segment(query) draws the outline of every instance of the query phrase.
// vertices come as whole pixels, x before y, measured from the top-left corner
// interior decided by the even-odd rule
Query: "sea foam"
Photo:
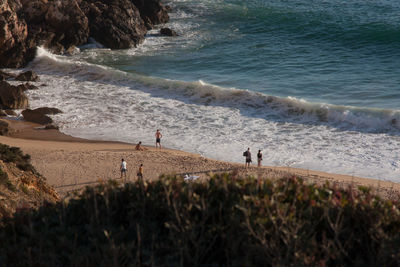
[[[242,153],[248,146],[254,152],[260,148],[264,152],[264,165],[291,166],[396,181],[400,178],[399,158],[400,142],[398,126],[399,111],[391,110],[364,109],[307,102],[293,97],[281,98],[240,89],[216,86],[203,81],[188,82],[171,80],[123,72],[110,68],[80,61],[75,56],[70,58],[53,55],[40,48],[38,55],[30,66],[36,70],[41,78],[41,82],[47,85],[29,93],[32,108],[43,106],[52,106],[62,109],[63,113],[53,117],[63,132],[76,136],[94,139],[124,141],[134,143],[141,141],[146,144],[153,145],[154,130],[160,128],[164,134],[163,143],[168,147],[194,152],[216,159],[239,162],[243,161]]]

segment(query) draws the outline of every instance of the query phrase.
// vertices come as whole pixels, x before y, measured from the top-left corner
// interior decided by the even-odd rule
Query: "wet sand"
[[[400,191],[400,184],[386,181],[308,170],[286,167],[270,167],[264,166],[257,169],[256,164],[248,169],[244,168],[244,164],[226,162],[205,158],[200,155],[171,149],[157,149],[153,147],[145,146],[145,151],[135,151],[135,144],[116,142],[96,141],[77,138],[66,135],[56,130],[43,130],[40,125],[21,121],[8,121],[13,132],[10,137],[0,136],[0,142],[12,146],[20,147],[24,153],[31,155],[32,163],[35,167],[59,193],[63,194],[69,191],[110,179],[120,180],[120,162],[123,157],[127,163],[127,179],[131,181],[137,178],[136,174],[140,164],[144,164],[144,179],[156,179],[163,174],[194,174],[202,179],[207,179],[210,174],[225,171],[235,171],[244,176],[249,175],[262,179],[269,178],[277,178],[294,176],[299,176],[310,182],[321,183],[329,182],[343,187],[363,185],[373,187],[377,192],[386,197],[395,197]]]

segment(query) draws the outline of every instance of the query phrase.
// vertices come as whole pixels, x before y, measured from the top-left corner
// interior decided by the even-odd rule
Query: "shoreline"
[[[128,178],[131,182],[136,179],[136,172],[139,165],[144,163],[144,179],[156,179],[163,174],[177,174],[181,175],[194,173],[202,179],[206,179],[210,173],[217,173],[221,170],[237,171],[239,175],[252,176],[262,179],[269,178],[278,178],[296,175],[304,179],[308,182],[323,184],[327,182],[344,187],[351,186],[356,187],[360,185],[372,187],[375,192],[389,198],[400,191],[400,184],[394,182],[309,170],[288,167],[268,166],[244,168],[244,164],[220,161],[202,157],[201,155],[183,151],[165,148],[160,150],[150,146],[144,146],[147,151],[138,151],[134,150],[135,145],[121,142],[89,140],[66,135],[58,130],[46,130],[40,129],[40,125],[23,121],[8,120],[12,134],[8,137],[0,136],[0,142],[12,146],[20,147],[24,153],[31,155],[33,165],[61,195],[73,190],[101,181],[120,178],[119,165],[122,157],[128,162]]]

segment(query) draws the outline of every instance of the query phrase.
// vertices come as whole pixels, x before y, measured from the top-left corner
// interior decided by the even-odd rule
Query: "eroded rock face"
[[[49,7],[48,5],[48,1],[46,0],[19,0],[21,1],[24,8],[23,8],[26,21],[33,24],[40,24],[45,22],[45,17]]]
[[[143,41],[148,28],[152,28],[154,24],[166,23],[169,19],[167,8],[163,6],[159,0],[0,0],[0,67],[23,67],[34,58],[37,46],[42,46],[55,53],[71,53],[77,46],[87,43],[89,35],[106,47],[114,49],[122,49],[136,46]],[[7,78],[0,76],[0,81]]]
[[[28,26],[28,30],[29,34],[28,38],[30,42],[36,45],[41,45],[50,50],[56,53],[64,53],[69,51],[76,46],[81,45],[87,42],[89,35],[89,29],[88,20],[78,4],[77,0],[21,0],[23,6],[23,10]]]
[[[140,16],[139,11],[129,0],[83,0],[81,3],[81,8],[89,19],[90,35],[92,37],[98,42],[107,47],[114,49],[122,49],[136,46],[144,40],[144,36],[147,31],[143,21]]]
[[[18,86],[14,86],[9,84],[9,83],[4,81],[0,81],[0,108],[7,109],[20,109],[28,107],[29,102],[27,97],[24,93],[23,89]]]
[[[7,67],[22,67],[29,61],[33,59],[34,53],[33,47],[27,46],[28,28],[26,22],[22,19],[19,18],[17,14],[22,12],[22,6],[19,0],[2,0],[0,3],[0,66]]]

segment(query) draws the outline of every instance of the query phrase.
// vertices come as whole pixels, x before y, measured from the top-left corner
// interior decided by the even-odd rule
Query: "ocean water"
[[[400,182],[400,2],[393,0],[240,0],[177,0],[165,2],[172,6],[171,21],[166,25],[176,30],[180,37],[160,37],[157,29],[149,32],[144,43],[135,49],[113,50],[103,48],[93,40],[72,56],[55,56],[41,48],[29,68],[35,69],[41,77],[41,90],[30,91],[31,107],[52,106],[62,109],[64,113],[53,117],[64,132],[76,136],[95,139],[123,141],[153,145],[155,129],[161,129],[164,136],[162,143],[168,147],[199,153],[207,157],[228,161],[243,162],[242,152],[250,147],[254,155],[260,148],[264,155],[263,165],[289,166]]]

